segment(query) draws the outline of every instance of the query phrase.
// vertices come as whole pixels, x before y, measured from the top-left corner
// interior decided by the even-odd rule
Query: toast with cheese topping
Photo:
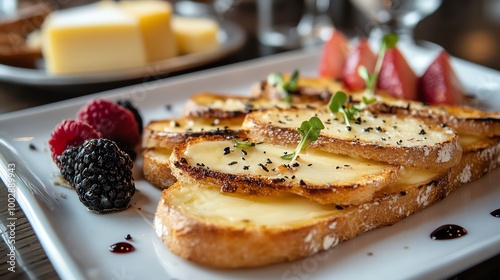
[[[397,165],[436,170],[445,170],[455,165],[459,162],[462,153],[458,135],[450,128],[432,124],[428,124],[419,119],[405,116],[382,114],[373,114],[367,111],[360,112],[348,127],[343,118],[331,113],[327,107],[315,109],[291,109],[285,110],[275,109],[248,113],[242,126],[247,131],[248,135],[258,141],[284,145],[292,145],[299,142],[300,136],[297,130],[303,121],[315,116],[321,120],[325,127],[320,133],[318,140],[309,143],[309,147],[333,153],[354,156]]]
[[[500,112],[487,112],[475,108],[464,106],[442,105],[429,105],[419,102],[396,99],[389,97],[380,95],[377,102],[369,105],[366,109],[374,113],[379,113],[392,114],[417,117],[429,123],[440,124],[444,124],[451,127],[461,134],[476,135],[476,136],[491,137],[500,136]]]
[[[219,189],[223,192],[239,192],[253,195],[257,194],[267,196],[277,195],[283,192],[293,193],[324,204],[333,204],[344,205],[357,204],[371,200],[374,193],[387,185],[396,181],[404,170],[401,166],[391,165],[342,155],[327,153],[309,148],[301,154],[299,159],[292,164],[286,159],[281,158],[282,153],[293,151],[294,147],[263,143],[243,147],[239,146],[235,147],[233,140],[218,136],[205,136],[207,137],[190,138],[185,142],[175,147],[169,160],[172,173],[176,179],[195,184],[198,180]]]
[[[321,204],[296,195],[283,193],[276,196],[262,196],[237,193],[225,193],[201,180],[190,182],[179,181],[168,189],[163,191],[154,219],[154,228],[161,239],[172,252],[188,260],[210,267],[225,268],[257,267],[279,262],[291,261],[307,257],[335,246],[367,231],[393,224],[414,213],[418,212],[444,198],[453,190],[467,182],[478,178],[493,168],[497,167],[500,159],[500,139],[469,138],[464,143],[464,153],[459,163],[449,170],[439,173],[433,171],[407,168],[406,174],[393,184],[388,185],[376,192],[371,201],[358,205],[342,207],[332,204]]]

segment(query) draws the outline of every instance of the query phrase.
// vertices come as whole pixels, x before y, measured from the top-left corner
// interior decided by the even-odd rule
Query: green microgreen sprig
[[[328,102],[328,107],[332,113],[340,113],[344,116],[344,120],[349,131],[350,125],[350,120],[353,120],[355,117],[365,105],[368,105],[376,101],[376,98],[368,98],[364,96],[362,98],[362,105],[351,103],[353,102],[348,102],[348,98],[347,94],[341,91],[337,91],[330,99],[329,104]]]
[[[297,89],[297,87],[299,76],[299,72],[296,68],[292,74],[292,75],[288,81],[285,81],[283,77],[282,73],[274,72],[276,73],[271,73],[267,78],[267,83],[272,86],[274,86],[280,91],[283,96],[283,99],[289,104],[293,103],[292,102],[292,98],[291,94]]]
[[[358,73],[365,82],[366,86],[365,93],[369,95],[374,95],[376,85],[383,61],[387,50],[395,47],[398,41],[398,35],[390,33],[385,35],[382,40],[374,70],[373,74],[370,74],[365,66],[362,65],[358,67]]]
[[[321,120],[317,117],[313,116],[307,121],[303,121],[300,126],[297,130],[301,137],[300,141],[293,153],[287,153],[281,156],[281,158],[286,159],[291,159],[291,164],[293,164],[296,159],[298,155],[306,146],[309,142],[317,140],[319,136],[321,130],[325,128]]]

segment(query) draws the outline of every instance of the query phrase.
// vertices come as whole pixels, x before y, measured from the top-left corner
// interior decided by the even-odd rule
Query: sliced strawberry
[[[418,86],[418,78],[402,54],[396,46],[386,51],[382,64],[378,79],[377,88],[384,91],[394,97],[409,100],[417,100]]]
[[[349,49],[349,43],[347,39],[343,33],[337,30],[334,30],[330,38],[323,47],[320,60],[319,65],[318,71],[320,76],[333,79],[339,79],[342,77],[342,73],[344,66],[346,62],[347,56]]]
[[[351,49],[347,57],[346,63],[343,69],[342,78],[345,85],[351,90],[356,91],[364,90],[366,85],[364,80],[359,76],[358,72],[358,68],[362,65],[367,68],[369,73],[373,73],[376,62],[376,56],[371,49],[368,42],[367,38],[362,38],[355,47]]]
[[[76,116],[77,120],[81,121],[88,124],[98,132],[101,138],[109,139],[115,141],[123,149],[128,151],[134,148],[140,141],[140,136],[137,123],[132,112],[113,102],[101,99],[95,99],[84,106],[78,111]]]
[[[85,140],[90,139],[96,139],[100,136],[98,134],[92,127],[85,123],[72,120],[64,120],[55,127],[51,133],[51,137],[48,142],[51,153],[52,158],[55,163],[59,166],[59,162],[57,158],[68,148],[72,146],[78,146],[82,144]]]
[[[465,95],[465,90],[456,75],[450,63],[449,56],[446,51],[442,51],[430,65],[421,77],[419,82],[420,96],[423,101],[429,104],[435,104],[458,105],[462,103]]]

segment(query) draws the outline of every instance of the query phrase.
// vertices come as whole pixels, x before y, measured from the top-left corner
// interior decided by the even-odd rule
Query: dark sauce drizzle
[[[451,224],[447,224],[439,227],[430,234],[430,237],[434,240],[446,240],[458,238],[463,236],[467,234],[467,230],[464,228],[458,225]]]
[[[135,248],[132,244],[125,242],[117,242],[119,243],[114,244],[109,247],[109,250],[114,253],[127,253],[131,252],[135,250]]]
[[[498,209],[497,209],[493,211],[490,213],[493,217],[498,218],[500,218],[500,208]]]

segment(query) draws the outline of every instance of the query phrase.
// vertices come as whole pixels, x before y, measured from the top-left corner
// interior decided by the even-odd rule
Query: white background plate
[[[137,193],[133,198],[131,208],[123,212],[106,215],[97,215],[87,211],[80,203],[73,190],[62,187],[52,187],[57,194],[66,196],[55,211],[48,210],[24,188],[18,188],[18,202],[24,210],[53,265],[63,279],[310,279],[396,279],[407,278],[436,279],[451,275],[500,253],[500,219],[492,217],[489,213],[500,207],[499,168],[476,182],[465,185],[437,204],[394,225],[369,232],[319,255],[295,262],[275,265],[263,268],[239,270],[218,270],[201,267],[176,257],[160,242],[151,225],[155,209],[161,192],[143,180],[140,171],[141,161],[136,164]],[[108,99],[129,98],[140,107],[146,123],[151,120],[181,115],[183,104],[191,94],[206,91],[247,95],[251,86],[272,71],[290,72],[299,67],[303,75],[316,76],[319,49],[305,51],[292,52],[252,61],[107,92],[98,95]],[[28,110],[0,115],[1,132],[6,135],[37,174],[50,186],[58,170],[51,160],[46,144],[53,127],[63,119],[73,118],[77,110],[88,100],[97,96],[93,95]],[[455,69],[469,91],[488,103],[491,108],[500,109],[500,96],[495,95],[498,91],[500,73],[459,60],[453,60]],[[450,223],[461,225],[470,231],[465,237],[447,241],[434,241],[428,236],[436,227]],[[421,73],[433,58],[435,53],[414,49],[404,48],[406,53],[417,73]],[[135,252],[121,255],[109,252],[108,246],[123,240],[128,233],[133,237],[132,243],[136,248]],[[27,147],[33,142],[40,150],[32,151]],[[166,110],[166,104],[172,105],[172,111]]]
[[[85,74],[63,75],[52,75],[48,73],[43,69],[31,69],[15,67],[0,64],[0,81],[4,81],[26,85],[43,86],[63,86],[93,84],[128,80],[140,78],[147,76],[154,76],[187,69],[212,62],[227,56],[240,48],[245,41],[245,34],[242,28],[235,24],[228,21],[220,23],[220,29],[217,36],[221,46],[216,50],[179,56],[164,60],[152,63],[146,66],[119,70],[108,72],[100,72]]]

